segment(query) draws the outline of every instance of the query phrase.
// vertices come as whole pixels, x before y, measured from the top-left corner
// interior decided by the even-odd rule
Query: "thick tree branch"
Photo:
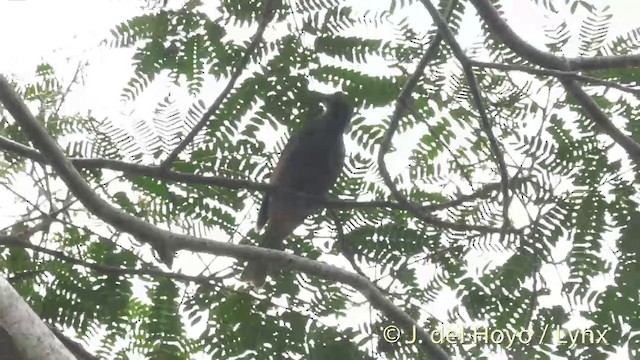
[[[470,0],[493,34],[500,39],[513,51],[524,59],[539,66],[564,71],[602,69],[616,67],[640,66],[640,55],[590,58],[566,58],[542,51],[534,47],[518,36],[500,16],[499,12],[493,7],[490,0]],[[640,162],[640,145],[616,127],[590,96],[584,91],[577,81],[565,78],[560,80],[568,93],[572,95],[583,108],[585,112],[596,124],[602,131],[608,135],[629,154],[630,158],[636,162]]]
[[[243,189],[266,192],[271,191],[288,191],[284,189],[280,189],[268,184],[239,179],[233,179],[217,176],[206,176],[169,170],[165,170],[158,166],[149,166],[108,159],[88,158],[69,159],[77,169],[107,169],[121,172],[127,176],[143,176],[158,179],[178,182],[186,184],[196,184],[216,186],[232,189]],[[322,199],[326,207],[337,209],[350,209],[383,208],[394,210],[409,211],[408,207],[397,202],[380,200],[368,201],[336,200],[332,199]],[[418,208],[423,212],[429,212],[442,210],[487,197],[498,188],[500,184],[489,184],[473,193],[446,202],[426,205]],[[38,151],[6,138],[0,137],[0,148],[17,154],[43,164],[49,164],[48,160]],[[422,218],[425,222],[442,228],[460,231],[499,232],[500,229],[488,226],[478,225],[471,225],[444,221],[432,216]],[[516,179],[517,185],[529,179],[528,178]],[[300,196],[310,196],[300,193],[295,193]]]
[[[481,120],[481,126],[488,138],[492,154],[499,171],[501,180],[501,189],[503,197],[503,224],[501,234],[501,243],[511,225],[509,217],[509,209],[511,197],[509,193],[510,181],[508,170],[501,148],[501,146],[493,132],[492,125],[486,112],[482,95],[469,59],[461,48],[450,29],[446,21],[434,5],[428,0],[420,0],[428,11],[449,45],[454,55],[462,65],[469,87]]]
[[[555,55],[538,49],[533,46],[517,35],[501,17],[497,9],[492,5],[491,0],[470,0],[478,12],[481,17],[489,27],[494,35],[501,39],[510,49],[523,58],[537,65],[549,68],[568,71],[582,71],[634,67],[640,67],[640,55],[603,56],[593,57],[579,57],[569,58]]]
[[[567,58],[570,68],[573,70],[585,71],[598,70],[603,70],[617,68],[640,67],[640,55],[615,55],[611,56],[581,57]]]
[[[51,223],[51,219],[58,213],[57,209],[50,214],[46,215],[41,223],[18,234],[6,235],[0,235],[0,245],[11,247],[15,247],[37,249],[42,248],[32,244],[28,239],[35,233],[41,231],[46,231]],[[82,360],[97,360],[97,358],[84,349],[82,345],[70,339],[57,329],[51,325],[47,325],[49,329],[68,350],[74,355],[73,359]],[[20,273],[16,276],[7,279],[10,284],[15,283],[23,279],[36,275],[42,272],[41,270],[36,270]],[[38,353],[36,354],[28,354],[25,356],[14,355],[11,359],[28,359],[35,358],[39,359],[41,355]],[[3,353],[0,349],[0,358],[5,359],[1,357]],[[17,341],[24,341],[24,339],[18,339]],[[50,251],[53,253],[59,253],[56,251]],[[35,334],[30,334],[32,338]],[[14,339],[13,344],[17,343]],[[24,320],[28,322],[32,320]]]
[[[211,240],[187,235],[177,234],[166,231],[115,208],[95,193],[42,125],[35,119],[26,106],[17,96],[5,78],[0,75],[0,99],[39,151],[47,156],[49,163],[82,204],[92,213],[117,229],[131,234],[142,241],[160,243],[171,252],[183,249],[231,257],[243,260],[266,260],[278,267],[290,267],[308,274],[349,285],[363,294],[372,305],[399,326],[409,331],[415,330],[421,341],[421,347],[434,359],[449,359],[447,353],[432,341],[426,330],[420,326],[407,314],[388,299],[366,278],[331,265],[275,250]]]
[[[76,359],[69,351],[54,335],[31,308],[27,305],[21,297],[6,280],[5,278],[0,276],[0,325],[10,336],[22,359],[27,360],[54,359],[69,360]]]
[[[276,7],[277,0],[264,0],[263,8],[260,16],[261,18],[256,32],[253,37],[243,56],[238,62],[226,86],[213,103],[203,115],[199,121],[187,135],[168,156],[163,162],[160,167],[163,169],[169,169],[174,161],[178,158],[179,154],[187,147],[215,114],[225,99],[231,92],[240,76],[245,69],[251,58],[251,56],[259,44],[263,37],[264,32],[267,26],[273,18]],[[224,121],[222,118],[217,121]]]
[[[20,355],[14,340],[13,340],[12,336],[8,333],[4,327],[0,326],[0,360],[21,360],[21,355]]]

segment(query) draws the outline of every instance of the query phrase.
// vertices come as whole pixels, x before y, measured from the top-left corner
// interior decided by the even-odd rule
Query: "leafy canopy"
[[[547,328],[570,328],[570,321],[581,319],[579,328],[605,332],[608,344],[587,342],[572,347],[549,335],[533,344],[468,342],[442,345],[453,353],[478,360],[491,353],[523,354],[525,358],[550,357],[601,359],[622,346],[637,357],[640,341],[639,249],[632,222],[624,237],[615,234],[636,212],[637,187],[629,158],[618,151],[553,77],[479,68],[474,70],[511,177],[511,222],[522,231],[500,236],[503,198],[498,185],[500,177],[462,69],[444,42],[415,87],[410,111],[401,120],[387,162],[394,183],[408,200],[420,206],[435,206],[432,214],[452,224],[482,225],[490,230],[463,230],[429,224],[406,211],[380,206],[335,209],[338,223],[327,210],[315,216],[288,241],[287,249],[308,258],[329,261],[362,272],[428,331],[438,328],[438,322],[518,332],[528,330],[539,336]],[[45,321],[75,331],[77,337],[92,342],[96,355],[108,358],[192,359],[199,354],[216,359],[367,359],[373,355],[411,359],[427,358],[417,346],[380,340],[381,328],[391,324],[349,287],[287,270],[260,291],[250,292],[236,280],[241,264],[183,252],[175,263],[198,262],[204,277],[162,275],[147,248],[107,226],[92,226],[99,221],[75,202],[50,168],[6,151],[0,169],[3,187],[10,189],[25,179],[39,192],[35,203],[19,197],[19,186],[14,192],[21,220],[11,231],[34,227],[44,214],[62,208],[33,246],[1,248],[0,266],[19,292]],[[278,3],[274,17],[238,82],[199,135],[173,165],[174,171],[265,182],[288,133],[317,111],[310,105],[309,88],[340,89],[352,97],[360,112],[354,120],[344,174],[331,194],[337,198],[363,201],[394,199],[380,177],[376,159],[396,98],[435,34],[437,28],[417,25],[415,18],[426,19],[429,15],[420,2],[393,0],[382,10],[368,10],[359,2],[297,0]],[[170,81],[191,93],[193,105],[182,109],[170,95],[158,101],[153,119],[133,120],[128,127],[82,115],[60,112],[66,90],[48,64],[39,67],[36,82],[20,85],[21,94],[70,157],[98,158],[158,164],[205,113],[213,99],[200,97],[201,89],[213,79],[224,84],[245,52],[260,19],[263,2],[220,0],[212,13],[210,3],[191,0],[175,8],[158,4],[147,8],[143,14],[115,26],[103,46],[135,49],[134,72],[121,96],[131,103],[155,81]],[[173,231],[254,245],[260,236],[249,230],[261,193],[250,189],[175,182],[93,168],[82,172],[99,194],[129,213]],[[611,10],[594,1],[532,1],[548,12],[566,8],[582,26],[572,31],[563,19],[545,29],[546,51],[560,54],[567,44],[576,44],[580,56],[638,53],[640,30],[610,37]],[[640,116],[637,97],[601,85],[587,88],[600,108],[640,142],[640,129],[633,120]],[[466,49],[469,56],[493,63],[516,64],[525,63],[476,22],[477,39]],[[638,80],[636,68],[594,71],[593,76],[620,83]],[[476,12],[466,1],[457,1],[447,17],[451,30],[458,35],[464,15]],[[0,136],[30,145],[17,123],[4,117]],[[439,9],[447,9],[451,2],[442,0]]]

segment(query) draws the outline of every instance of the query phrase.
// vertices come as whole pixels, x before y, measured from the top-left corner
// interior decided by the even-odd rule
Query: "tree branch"
[[[368,278],[356,262],[355,254],[351,245],[346,242],[343,225],[338,215],[335,211],[331,210],[327,212],[334,222],[336,228],[337,238],[337,245],[340,252],[347,260],[350,264],[356,273],[366,278]]]
[[[203,115],[199,121],[187,135],[176,147],[161,164],[160,168],[168,170],[180,154],[204,127],[211,118],[218,110],[222,103],[234,87],[237,81],[249,62],[252,54],[259,44],[263,37],[264,32],[267,26],[274,16],[275,6],[276,0],[264,0],[264,5],[260,16],[261,18],[257,29],[252,39],[243,56],[238,62],[234,71],[225,87],[213,103]],[[219,121],[223,121],[221,118]]]
[[[570,58],[559,56],[537,49],[517,35],[501,17],[497,9],[492,5],[491,0],[469,0],[476,9],[481,17],[489,27],[494,35],[501,39],[510,49],[523,58],[531,62],[544,67],[568,71],[581,71],[596,70],[616,68],[640,67],[640,55],[633,55],[586,57],[578,57]]]
[[[492,126],[485,109],[483,100],[480,89],[473,72],[473,68],[470,61],[457,42],[447,23],[435,6],[428,0],[420,0],[428,11],[449,45],[454,55],[462,65],[471,93],[480,116],[481,126],[488,138],[492,154],[499,171],[501,180],[501,189],[503,197],[503,224],[500,239],[501,244],[511,225],[509,217],[509,209],[511,197],[509,193],[510,181],[508,170],[500,144],[492,130]]]
[[[217,176],[206,176],[169,170],[165,170],[158,166],[151,166],[129,163],[117,160],[93,158],[74,158],[69,159],[77,169],[106,169],[123,172],[127,176],[143,176],[158,179],[178,182],[186,184],[196,184],[217,186],[232,189],[243,189],[266,192],[273,191],[293,192],[293,191],[276,187],[269,184]],[[409,211],[408,207],[397,202],[380,200],[365,201],[341,200],[320,198],[326,208],[346,209],[386,208],[393,210]],[[417,208],[424,212],[436,211],[458,206],[464,203],[487,197],[496,189],[499,184],[488,184],[481,189],[469,195],[465,195],[447,202],[431,204]],[[422,220],[434,226],[461,231],[472,231],[496,233],[501,229],[482,225],[471,225],[444,221],[432,216],[423,216]],[[45,165],[50,162],[36,150],[6,138],[0,137],[0,148],[10,151]],[[302,193],[294,192],[297,196],[308,197],[314,197]],[[519,183],[529,180],[529,178],[518,179]]]
[[[69,351],[54,335],[37,315],[24,301],[8,282],[5,278],[0,276],[0,325],[10,336],[19,353],[23,359],[74,359],[74,357]]]
[[[411,93],[422,75],[428,63],[436,55],[442,36],[439,30],[434,37],[425,53],[418,64],[414,73],[406,82],[400,95],[396,102],[396,106],[392,115],[391,120],[382,140],[378,154],[377,160],[379,171],[384,182],[400,205],[415,217],[427,223],[437,226],[442,226],[447,223],[427,213],[415,204],[411,203],[399,190],[393,182],[387,169],[384,160],[384,156],[389,150],[392,139],[398,127],[404,111],[411,106],[412,101],[411,97]],[[468,225],[460,226],[461,224],[449,223],[452,225],[450,229],[461,231],[467,231],[472,229]],[[449,16],[453,11],[456,1],[452,1],[448,10]],[[474,230],[481,231],[486,231],[490,229],[475,228]]]
[[[102,274],[118,276],[127,275],[159,277],[186,282],[193,282],[199,284],[210,285],[212,281],[217,283],[216,279],[208,276],[192,276],[184,274],[172,272],[168,272],[157,269],[149,268],[137,268],[139,269],[117,267],[104,265],[81,260],[68,255],[61,251],[54,250],[31,243],[28,239],[32,232],[13,235],[0,235],[0,245],[8,247],[28,249],[45,254],[68,263],[84,267]]]
[[[602,69],[616,67],[640,66],[640,55],[620,56],[589,58],[566,58],[542,51],[534,47],[518,36],[500,16],[499,12],[493,7],[490,0],[470,0],[493,34],[504,42],[515,53],[533,64],[547,68],[564,71]],[[585,112],[599,127],[602,131],[608,135],[627,152],[633,161],[640,162],[640,145],[616,127],[590,96],[584,91],[577,81],[564,78],[559,80],[565,88],[583,108]]]
[[[35,119],[26,106],[17,96],[4,77],[0,75],[0,99],[39,151],[47,156],[51,165],[75,196],[89,211],[117,229],[131,234],[142,241],[162,245],[165,250],[172,252],[183,249],[231,257],[243,260],[266,260],[279,267],[289,267],[316,276],[349,285],[363,294],[372,305],[399,326],[408,331],[415,330],[421,341],[420,345],[433,359],[448,359],[449,357],[443,349],[432,341],[427,331],[416,323],[411,317],[385,297],[368,279],[340,268],[280,251],[245,245],[234,244],[174,233],[164,230],[117,209],[101,198],[95,193],[42,125]]]
[[[590,76],[582,75],[575,72],[564,71],[549,69],[542,69],[519,65],[491,63],[473,60],[470,60],[471,65],[480,68],[486,68],[510,71],[520,71],[536,75],[544,75],[570,79],[599,85],[612,88],[635,95],[636,97],[640,97],[640,89],[636,89],[621,85],[613,81],[605,80]]]
[[[47,326],[52,333],[65,345],[69,351],[71,351],[77,360],[99,360],[97,357],[90,353],[79,343],[71,339],[66,336],[59,330],[55,326],[47,324]]]

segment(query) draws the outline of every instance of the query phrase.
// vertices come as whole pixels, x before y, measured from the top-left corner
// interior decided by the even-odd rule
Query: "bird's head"
[[[324,115],[325,119],[332,122],[331,126],[345,133],[349,131],[351,123],[350,122],[354,112],[354,107],[345,94],[341,92],[337,92],[335,93],[326,95],[322,95],[320,99],[325,108]]]

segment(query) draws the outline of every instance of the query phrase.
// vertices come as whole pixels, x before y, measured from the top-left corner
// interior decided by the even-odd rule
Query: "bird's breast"
[[[317,137],[310,137],[300,142],[296,149],[291,154],[278,175],[278,183],[282,185],[291,187],[299,191],[316,194],[325,194],[333,185],[337,179],[342,169],[345,155],[345,149],[342,137],[331,136]]]

